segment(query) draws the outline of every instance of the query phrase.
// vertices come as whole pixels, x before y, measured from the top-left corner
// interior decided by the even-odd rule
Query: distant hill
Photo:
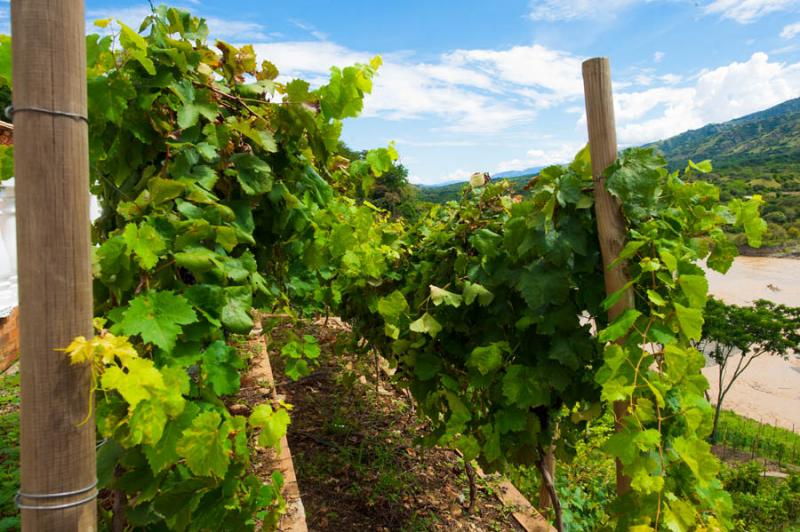
[[[765,243],[769,247],[782,247],[784,253],[797,254],[800,250],[800,97],[759,112],[719,124],[712,124],[680,134],[665,140],[649,144],[663,153],[672,169],[684,168],[688,158],[697,161],[711,158],[714,172],[705,178],[720,186],[722,200],[761,193],[765,200],[761,215],[770,223]]]
[[[530,176],[538,174],[545,166],[539,166],[537,167],[533,167],[522,170],[515,170],[502,172],[491,175],[493,179],[512,178],[517,177]]]
[[[671,166],[680,167],[690,158],[696,161],[707,159],[711,159],[716,169],[744,166],[750,167],[775,164],[782,165],[789,163],[793,165],[800,164],[800,97],[782,103],[769,109],[719,124],[710,124],[649,145],[658,149],[665,155]]]
[[[437,185],[417,185],[418,193],[418,199],[422,201],[434,203],[446,203],[447,201],[456,200],[460,197],[461,191],[468,181],[459,181],[459,182]],[[513,172],[508,172],[492,175],[492,179],[506,179],[515,185],[516,190],[521,190],[541,169],[543,167],[527,169],[527,173]]]
[[[713,174],[702,177],[720,186],[722,200],[760,193],[766,200],[761,212],[770,225],[765,241],[766,246],[779,246],[800,254],[800,98],[794,98],[768,109],[723,123],[711,124],[647,145],[657,149],[664,155],[672,169],[683,169],[688,159],[696,161],[711,159],[714,169]],[[465,181],[436,187],[419,187],[419,199],[439,203],[458,198]],[[494,175],[495,179],[507,177],[521,188],[542,168],[531,168],[525,170],[505,172]]]

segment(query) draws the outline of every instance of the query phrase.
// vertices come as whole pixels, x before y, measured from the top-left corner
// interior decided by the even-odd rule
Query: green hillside
[[[786,252],[797,251],[800,238],[800,97],[760,112],[719,124],[711,124],[699,129],[686,132],[651,145],[663,153],[672,168],[682,168],[688,158],[697,161],[711,158],[715,170],[708,178],[720,186],[724,197],[760,194],[766,199],[762,212],[770,227],[766,245],[783,247]]]
[[[418,185],[418,194],[417,196],[420,201],[434,203],[445,203],[452,200],[458,200],[462,192],[463,187],[467,185],[466,181],[444,185],[434,186]],[[521,192],[523,188],[535,174],[524,175],[506,178],[505,179],[514,184],[514,187]]]
[[[785,102],[769,109],[719,124],[710,124],[649,145],[663,153],[672,169],[682,169],[689,159],[696,161],[711,159],[715,172],[704,177],[720,186],[723,198],[761,194],[766,202],[761,212],[770,225],[765,242],[768,252],[800,253],[800,97]],[[418,186],[418,199],[425,202],[441,203],[458,198],[467,182],[460,182],[441,186]],[[508,178],[520,190],[535,174]]]

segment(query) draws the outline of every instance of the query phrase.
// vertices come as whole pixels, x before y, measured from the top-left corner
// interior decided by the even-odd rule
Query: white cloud
[[[500,162],[496,167],[495,172],[503,172],[513,170],[523,170],[531,167],[544,166],[555,164],[567,163],[573,159],[575,155],[583,146],[583,144],[574,142],[548,142],[536,148],[530,149],[526,152],[526,157],[521,159],[517,158]]]
[[[530,18],[537,21],[560,21],[612,15],[629,6],[635,4],[637,0],[533,0],[531,4]]]
[[[593,18],[594,19],[612,18],[616,16],[622,11],[637,4],[648,3],[658,1],[664,3],[676,0],[531,0],[529,17],[536,21],[546,21],[551,22]],[[703,11],[707,14],[716,14],[740,23],[748,23],[768,14],[794,8],[800,5],[800,0],[707,0],[704,4]]]
[[[537,44],[527,46],[517,46],[504,50],[477,49],[473,50],[457,50],[443,57],[446,62],[483,72],[506,83],[534,88],[540,91],[540,95],[566,99],[581,93],[582,89],[581,68],[581,59],[569,53],[550,49]]]
[[[720,14],[722,17],[734,20],[740,23],[750,23],[761,17],[771,13],[794,8],[800,5],[800,1],[796,0],[714,0],[705,6],[704,11],[709,14]]]
[[[446,183],[456,181],[462,181],[467,179],[473,172],[469,171],[459,168],[440,178],[435,181],[441,183]]]
[[[796,35],[800,34],[800,21],[792,24],[786,25],[781,32],[780,37],[784,39],[793,39]]]
[[[615,98],[615,104],[620,143],[626,145],[639,144],[664,138],[711,123],[725,121],[770,107],[800,94],[800,63],[788,64],[770,61],[766,53],[754,53],[746,62],[735,62],[713,69],[705,70],[700,73],[691,87],[660,87],[637,92],[618,93]]]
[[[658,63],[660,63],[663,59],[665,55],[665,53],[661,51],[656,51],[653,56],[653,62]]]
[[[435,116],[440,119],[438,130],[485,133],[495,132],[534,119],[538,110],[581,95],[580,60],[570,54],[536,45],[514,47],[507,50],[458,50],[441,56],[435,62],[416,62],[409,54],[390,54],[384,56],[384,63],[374,84],[373,93],[366,99],[364,115],[395,120]],[[367,61],[373,54],[349,49],[329,41],[300,41],[256,44],[255,48],[259,56],[274,62],[284,76],[312,76],[313,82],[322,83],[330,65],[342,66]]]

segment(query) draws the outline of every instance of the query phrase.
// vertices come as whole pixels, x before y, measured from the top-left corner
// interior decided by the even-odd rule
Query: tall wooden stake
[[[13,96],[15,136],[15,171],[17,194],[17,231],[19,276],[21,377],[21,498],[23,531],[95,531],[97,527],[94,483],[96,479],[94,419],[81,424],[89,407],[90,367],[69,365],[67,355],[55,349],[66,347],[75,336],[92,334],[92,290],[91,279],[87,121],[77,118],[87,114],[86,61],[83,0],[20,0],[11,3],[13,51]]]
[[[610,67],[608,58],[592,58],[582,64],[589,143],[594,181],[595,206],[599,240],[604,268],[604,277],[606,292],[610,295],[623,287],[629,280],[624,264],[608,269],[609,264],[619,255],[625,244],[626,229],[618,201],[607,192],[603,173],[617,158],[617,146]],[[634,293],[629,289],[619,301],[609,310],[608,315],[610,321],[614,319],[626,309],[634,307]],[[630,488],[630,478],[622,474],[622,464],[617,460],[616,469],[618,494],[626,493]],[[627,403],[617,401],[614,405],[617,431],[621,429],[620,421],[627,411]]]

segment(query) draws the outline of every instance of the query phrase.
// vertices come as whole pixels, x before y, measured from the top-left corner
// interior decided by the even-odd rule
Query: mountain
[[[514,170],[497,173],[492,175],[493,180],[494,179],[511,178],[525,176],[530,176],[538,174],[545,166],[539,166],[537,167],[533,167],[522,170]]]
[[[756,167],[767,165],[776,165],[781,166],[800,163],[800,98],[795,98],[763,111],[755,113],[723,123],[707,125],[649,145],[661,151],[673,167],[684,165],[687,159],[700,160],[711,159],[715,168],[719,169],[743,166]]]
[[[712,124],[646,145],[656,149],[664,155],[673,170],[685,168],[688,159],[700,161],[711,158],[714,172],[701,177],[719,186],[722,200],[756,194],[763,195],[762,215],[770,226],[763,242],[774,253],[777,246],[785,253],[800,253],[800,98],[794,98],[768,109],[722,123]],[[419,200],[440,203],[458,198],[465,182],[435,187],[419,187]],[[494,179],[507,177],[521,189],[541,168],[531,168],[525,170],[495,174]],[[743,235],[736,235],[737,244],[743,244]]]
[[[663,153],[672,169],[684,168],[688,158],[697,161],[711,159],[714,171],[704,178],[719,185],[722,200],[760,193],[764,199],[761,214],[769,224],[764,243],[771,253],[780,248],[780,253],[797,254],[800,250],[800,98],[794,98],[768,109],[726,122],[704,126],[649,145]],[[743,244],[743,236],[739,235],[737,243]]]

